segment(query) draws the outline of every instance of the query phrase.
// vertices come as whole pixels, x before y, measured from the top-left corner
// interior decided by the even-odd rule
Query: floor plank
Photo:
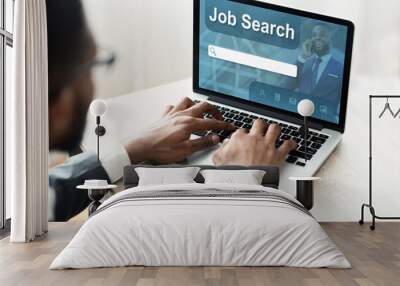
[[[321,225],[332,239],[345,254],[354,267],[348,270],[332,269],[310,269],[275,267],[173,267],[133,267],[106,269],[72,270],[66,271],[49,271],[48,267],[57,254],[64,248],[81,226],[82,222],[70,222],[68,223],[51,223],[49,233],[30,244],[10,244],[7,239],[0,240],[0,285],[4,286],[13,285],[83,285],[87,286],[94,285],[177,286],[183,285],[214,286],[218,285],[237,286],[295,285],[314,286],[324,285],[369,286],[383,286],[399,285],[400,278],[400,223],[379,223],[375,232],[371,232],[367,225],[361,226],[355,223],[326,223]]]

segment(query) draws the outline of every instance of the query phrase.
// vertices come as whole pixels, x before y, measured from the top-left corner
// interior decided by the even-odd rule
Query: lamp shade
[[[90,111],[92,115],[96,117],[99,116],[101,117],[102,116],[106,113],[107,109],[107,105],[105,101],[103,100],[95,100],[91,103],[90,107]]]
[[[298,105],[298,113],[303,116],[305,117],[309,117],[309,116],[313,115],[313,114],[315,110],[315,106],[314,104],[311,100],[305,99],[301,101],[300,101]]]

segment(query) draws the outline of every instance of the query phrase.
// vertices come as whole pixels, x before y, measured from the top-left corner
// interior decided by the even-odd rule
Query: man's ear
[[[49,114],[50,132],[53,138],[61,136],[69,129],[71,122],[73,122],[72,118],[74,114],[73,109],[74,111],[75,98],[74,100],[75,93],[73,87],[66,87],[61,90],[56,99],[49,104]]]

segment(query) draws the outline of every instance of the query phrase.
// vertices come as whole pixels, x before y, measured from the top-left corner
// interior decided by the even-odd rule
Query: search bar
[[[245,65],[246,66],[263,70],[276,73],[287,76],[293,77],[297,77],[298,69],[296,65],[286,63],[250,54],[237,51],[216,46],[212,45],[208,45],[208,55],[212,58],[231,62],[237,64]]]

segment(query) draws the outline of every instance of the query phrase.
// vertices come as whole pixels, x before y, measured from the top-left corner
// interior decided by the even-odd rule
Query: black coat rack
[[[373,205],[372,194],[372,161],[373,163],[372,156],[372,106],[374,99],[386,99],[387,101],[384,112],[389,105],[388,99],[392,98],[396,98],[400,99],[400,95],[398,96],[376,95],[370,95],[369,98],[369,204],[363,204],[361,208],[361,220],[359,221],[360,225],[364,225],[364,211],[365,207],[369,208],[370,212],[372,216],[372,224],[370,227],[371,230],[375,230],[375,223],[376,219],[385,220],[399,220],[400,217],[385,217],[376,215],[375,209]],[[389,110],[390,113],[395,119],[400,112],[394,113],[390,108]],[[383,115],[383,111],[380,116],[381,118]]]

